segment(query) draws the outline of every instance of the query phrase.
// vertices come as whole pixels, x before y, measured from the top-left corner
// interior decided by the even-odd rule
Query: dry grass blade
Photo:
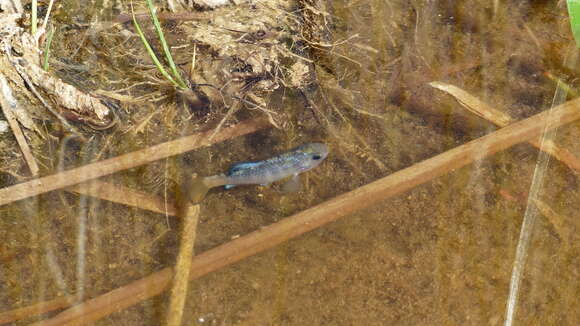
[[[50,0],[48,7],[46,11],[46,15],[43,22],[42,27],[43,30],[46,30],[47,26],[50,17],[51,11],[52,13],[52,8],[54,4],[55,1],[54,0]]]
[[[0,74],[0,105],[5,116],[11,128],[19,146],[23,154],[25,160],[33,176],[37,176],[39,172],[39,168],[27,142],[16,118],[14,115],[14,111],[16,110],[18,105],[17,100],[13,97],[12,92],[4,75]]]
[[[432,82],[428,84],[433,87],[446,92],[454,97],[460,104],[473,113],[501,127],[504,127],[517,121],[508,115],[488,105],[459,87],[441,82]],[[545,142],[542,148],[538,139],[528,141],[531,145],[551,155],[575,171],[580,171],[580,159],[566,149],[559,146],[549,139]]]
[[[495,153],[540,135],[547,128],[555,128],[580,118],[580,98],[559,106],[548,112],[544,112],[506,127],[490,134],[460,146],[337,197],[266,227],[234,240],[196,256],[191,261],[190,279],[195,279],[258,253],[274,247],[279,244],[338,219],[353,212],[370,206],[380,201],[402,193],[442,175],[471,163],[475,160]],[[35,324],[37,326],[75,325],[87,324],[161,293],[168,287],[172,276],[172,269],[167,268],[158,272],[90,300],[63,312],[51,319]],[[488,149],[486,153],[481,153],[482,148]]]
[[[38,26],[37,24],[37,20],[38,14],[37,16],[38,1],[36,0],[32,0],[31,5],[31,34],[34,35],[36,34]]]
[[[508,115],[488,105],[466,91],[453,85],[441,82],[432,82],[428,84],[453,96],[460,104],[473,113],[501,127],[504,127],[516,121]]]
[[[22,199],[70,186],[107,175],[124,170],[153,162],[157,160],[180,154],[192,150],[257,131],[270,125],[262,118],[243,122],[224,129],[210,141],[207,140],[212,130],[202,132],[133,152],[66,171],[0,189],[0,206]]]

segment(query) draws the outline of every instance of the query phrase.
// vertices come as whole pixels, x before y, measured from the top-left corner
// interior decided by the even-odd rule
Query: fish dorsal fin
[[[230,176],[239,171],[250,168],[256,166],[260,164],[259,162],[241,162],[235,164],[230,167],[226,175]]]

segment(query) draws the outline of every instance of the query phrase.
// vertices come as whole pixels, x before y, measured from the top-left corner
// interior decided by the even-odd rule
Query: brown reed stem
[[[184,213],[182,214],[183,227],[180,248],[175,267],[175,273],[170,297],[169,308],[167,312],[166,323],[167,326],[180,326],[182,323],[183,309],[187,295],[189,277],[194,250],[193,249],[195,241],[200,209],[200,205],[189,205],[183,209]]]

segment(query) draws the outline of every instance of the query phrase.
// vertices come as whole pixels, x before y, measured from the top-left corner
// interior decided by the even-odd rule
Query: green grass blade
[[[133,23],[135,27],[137,32],[141,39],[148,53],[158,69],[163,75],[166,79],[170,81],[176,87],[180,88],[180,86],[169,74],[164,68],[158,59],[146,38],[136,18],[133,9],[132,12]]]
[[[148,8],[149,8],[150,14],[164,52],[168,63],[170,67],[174,77],[177,81],[181,89],[182,88],[187,88],[186,84],[183,80],[177,69],[164,36],[161,26],[157,17],[155,8],[151,0],[146,0]]]
[[[49,65],[50,48],[54,33],[54,28],[51,27],[48,32],[47,38],[44,51],[43,70],[48,71]]]
[[[571,26],[572,30],[577,46],[580,47],[580,0],[567,0],[568,11],[569,13]]]

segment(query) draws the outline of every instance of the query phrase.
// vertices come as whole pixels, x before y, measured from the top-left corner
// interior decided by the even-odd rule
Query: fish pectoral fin
[[[291,193],[300,191],[302,187],[302,185],[300,181],[300,178],[298,174],[294,174],[287,182],[283,184],[281,189],[283,193]]]

